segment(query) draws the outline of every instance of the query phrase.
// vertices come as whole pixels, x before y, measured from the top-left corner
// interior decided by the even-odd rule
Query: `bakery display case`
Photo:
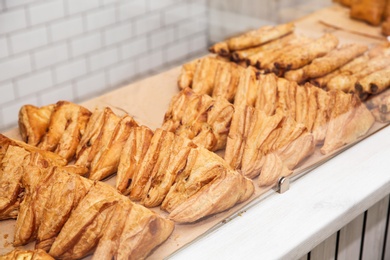
[[[19,126],[1,135],[2,178],[4,199],[1,213],[2,254],[16,248],[23,249],[39,248],[56,258],[117,258],[180,259],[248,258],[265,259],[360,259],[389,258],[388,222],[390,181],[387,158],[390,153],[388,137],[389,61],[390,45],[380,28],[350,19],[349,8],[337,4],[321,9],[294,21],[257,28],[211,44],[208,54],[156,75],[80,103],[63,101],[39,107],[26,104],[20,107],[18,119]],[[46,254],[40,250],[34,254]]]

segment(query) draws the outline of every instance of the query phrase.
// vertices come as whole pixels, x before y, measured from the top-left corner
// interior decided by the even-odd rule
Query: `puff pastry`
[[[23,105],[19,111],[18,118],[18,124],[22,140],[31,145],[37,146],[46,132],[48,128],[51,116],[54,110],[54,105],[50,105],[41,107],[37,107],[32,105]]]
[[[233,105],[223,98],[218,98],[214,99],[207,95],[201,95],[196,93],[190,89],[185,89],[172,98],[164,118],[162,129],[172,132],[180,136],[191,139],[196,144],[204,147],[212,151],[215,151],[224,148],[226,144],[226,140],[233,111]]]
[[[63,157],[68,161],[72,160],[76,152],[77,146],[83,133],[90,116],[91,112],[87,109],[81,106],[65,101],[60,101],[56,103],[50,121],[47,133],[43,137],[38,147],[44,150],[52,151]]]

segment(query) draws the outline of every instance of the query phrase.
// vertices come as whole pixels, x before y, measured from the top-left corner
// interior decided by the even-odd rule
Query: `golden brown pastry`
[[[54,260],[54,258],[48,254],[43,250],[40,249],[30,250],[15,249],[10,252],[4,255],[0,255],[0,260],[13,260],[17,259],[30,260]]]
[[[258,186],[260,187],[264,187],[271,186],[276,184],[280,177],[285,177],[289,176],[292,172],[283,162],[280,158],[276,153],[269,153],[264,156],[263,161],[261,172],[257,181]]]
[[[40,150],[35,147],[22,142],[10,139],[0,134],[0,188],[0,214],[0,220],[3,219],[16,218],[18,215],[20,202],[22,201],[24,192],[23,191],[22,178],[24,174],[24,167],[29,164],[41,167],[42,168],[46,168],[53,165],[61,166],[66,164],[66,160],[58,155],[47,151]],[[86,169],[75,168],[74,173],[84,174]]]
[[[65,101],[60,101],[56,103],[50,121],[47,133],[43,137],[38,146],[41,149],[55,152],[66,159],[67,161],[71,161],[75,155],[78,144],[91,114],[89,110],[81,106]]]
[[[149,181],[151,177],[156,171],[165,169],[168,165],[163,161],[167,162],[170,158],[166,155],[169,154],[171,145],[174,139],[175,135],[171,132],[166,131],[161,129],[157,129],[154,134],[151,140],[150,145],[148,149],[137,170],[137,172],[134,176],[130,188],[130,193],[129,197],[133,200],[138,201],[144,199],[149,189],[150,181]],[[160,163],[163,163],[160,167]]]
[[[116,187],[119,192],[125,195],[129,195],[132,181],[137,172],[141,161],[144,157],[150,145],[153,134],[152,130],[145,126],[140,126],[131,128],[129,136],[124,146],[121,154],[117,173],[116,182]]]
[[[201,61],[201,59],[196,59],[192,61],[187,63],[182,66],[178,81],[178,85],[180,89],[189,88],[191,88],[192,85],[195,72],[198,66]]]
[[[345,6],[350,7],[352,4],[353,0],[335,0],[332,2],[337,2]]]
[[[310,78],[317,78],[325,75],[331,72],[344,65],[358,56],[362,54],[367,50],[367,46],[363,45],[355,44],[347,44],[331,51],[324,56],[315,59],[309,64],[299,69],[286,72],[284,76],[287,79],[295,81],[299,83],[304,81]]]
[[[254,107],[261,110],[265,112],[265,114],[270,116],[274,114],[277,108],[278,88],[278,79],[275,74],[271,73],[270,74],[260,75],[258,82],[258,93]],[[291,111],[292,114],[295,111]],[[292,99],[289,100],[293,101]]]
[[[248,135],[244,137],[245,142],[244,147],[241,163],[241,170],[244,176],[251,178],[255,177],[260,173],[262,157],[267,153],[260,148],[264,145],[267,141],[267,140],[271,141],[272,138],[268,139],[271,133],[276,129],[281,122],[283,118],[283,114],[279,111],[275,115],[271,116],[267,116],[263,111],[254,109],[253,114],[253,119],[248,121],[249,125]]]
[[[0,176],[0,220],[12,218],[16,218],[18,214],[19,206],[21,200],[20,195],[22,191],[22,187],[21,180],[23,176],[23,166],[29,163],[31,154],[27,151],[21,147],[15,146],[10,145],[8,148],[1,161]]]
[[[91,163],[89,178],[93,180],[101,180],[117,171],[122,150],[130,134],[131,129],[138,125],[132,117],[128,115],[124,115],[119,122],[112,133],[111,137],[108,144],[104,149],[100,149],[94,158]]]
[[[222,158],[217,155],[199,147],[191,150],[187,160],[187,165],[181,174],[177,176],[175,183],[170,189],[160,208],[170,212],[169,218],[177,222],[192,222],[213,214],[221,212],[241,202],[246,200],[253,194],[254,190],[252,182],[244,177],[239,173],[231,169]]]
[[[254,178],[260,175],[258,182],[259,187],[274,185],[280,177],[289,175],[298,164],[312,153],[315,146],[314,135],[308,132],[305,125],[298,123],[290,116],[286,116],[282,109],[277,109],[274,115],[267,115],[261,110],[247,106],[236,109],[232,122],[225,154],[225,159],[233,168],[238,169],[248,178]]]
[[[298,37],[293,33],[271,41],[256,47],[240,50],[232,52],[232,60],[236,62],[238,62],[245,61],[248,57],[260,52],[270,50],[275,50],[279,49],[283,47],[291,41],[292,39]]]
[[[93,144],[96,140],[99,135],[104,123],[105,116],[110,112],[112,112],[111,109],[106,107],[105,109],[95,109],[91,115],[85,130],[77,147],[76,152],[76,158],[80,164],[87,164],[89,153]],[[90,162],[89,160],[88,166]]]
[[[306,65],[316,58],[323,56],[332,50],[338,45],[339,41],[337,37],[328,33],[310,43],[300,46],[300,48],[296,48],[286,52],[281,55],[275,60],[274,64],[275,70],[284,72],[288,70],[298,69]]]
[[[163,143],[159,153],[159,156],[146,186],[147,193],[142,199],[141,203],[147,207],[159,206],[165,198],[168,192],[176,180],[178,173],[182,172],[187,165],[187,158],[192,149],[197,147],[189,139],[173,136],[173,140],[167,143],[169,144]]]
[[[375,72],[382,70],[390,65],[389,55],[384,53],[383,55],[375,57],[367,61],[365,66],[358,71],[350,75],[345,74],[341,77],[337,77],[328,82],[328,89],[339,89],[340,83],[342,89],[348,89],[350,93],[351,91],[358,82],[359,81],[364,78]],[[368,92],[368,89],[362,89],[358,92]]]
[[[238,203],[247,199],[253,194],[253,187],[251,181],[246,179],[240,174],[232,169],[222,158],[204,148],[198,147],[190,140],[159,128],[155,132],[149,143],[148,147],[141,147],[140,151],[133,157],[121,156],[121,172],[128,174],[123,176],[117,186],[129,194],[131,199],[139,201],[143,205],[150,207],[161,206],[162,209],[172,213],[171,219],[180,222],[192,222],[207,216],[227,209]],[[136,149],[141,145],[140,141],[150,134],[146,129],[137,131],[135,129],[126,148],[129,151]],[[215,205],[212,201],[221,201],[220,205]],[[204,202],[209,198],[211,202]],[[125,160],[122,165],[122,159]]]
[[[334,78],[346,76],[348,76],[359,71],[366,66],[367,61],[370,59],[370,55],[363,55],[354,59],[350,62],[346,64],[338,69],[328,74],[318,78],[312,79],[310,82],[316,86],[318,87],[330,89],[337,89],[341,90],[345,92],[349,92],[349,87],[344,85],[342,81],[336,80],[337,83],[334,85],[336,86],[340,85],[340,87],[333,87],[331,81],[334,81]]]
[[[211,96],[214,98],[221,97],[226,99],[230,102],[233,102],[237,89],[240,77],[240,73],[243,68],[236,64],[229,62],[224,63],[220,63],[216,71],[215,76],[214,85]]]
[[[385,36],[390,36],[390,16],[388,16],[388,17],[382,24],[382,34]],[[390,4],[388,4],[389,5],[390,7]]]
[[[256,30],[253,30],[239,36],[228,39],[226,42],[218,43],[210,48],[211,52],[223,55],[232,51],[245,49],[257,46],[278,38],[290,33],[294,30],[294,24],[290,23],[274,26],[264,26]]]
[[[51,245],[72,211],[88,190],[92,182],[74,173],[66,167],[54,167],[44,168],[33,165],[24,167],[24,173],[22,183],[26,190],[25,197],[20,206],[20,212],[16,221],[14,241],[14,246],[24,245],[34,240],[37,240],[36,247],[46,250],[50,249]]]
[[[149,210],[132,202],[119,194],[110,186],[100,182],[96,182],[69,217],[48,253],[56,258],[78,259],[90,254],[92,250],[96,250],[96,254],[93,259],[109,259],[113,258],[124,259],[143,259],[158,245],[167,239],[173,230],[174,226],[173,222],[163,218]]]
[[[42,150],[36,147],[14,139],[9,138],[1,134],[0,135],[0,160],[3,160],[2,159],[10,145],[20,147],[26,150],[31,153],[38,153],[44,160],[40,161],[38,159],[37,163],[43,167],[47,167],[49,163],[50,165],[63,166],[67,164],[66,160],[62,157],[52,152]]]
[[[34,146],[38,145],[42,137],[46,132],[48,128],[51,116],[54,109],[54,105],[43,106],[39,108],[35,106],[31,105],[23,105],[19,111],[18,119],[18,123],[21,136],[24,141],[29,144]]]
[[[249,67],[240,72],[239,80],[234,100],[234,105],[235,107],[239,107],[243,105],[248,105],[252,106],[255,104],[257,93],[257,86],[256,71]]]
[[[164,118],[162,129],[172,132],[180,136],[193,140],[195,144],[202,146],[209,150],[214,151],[224,148],[226,144],[226,140],[233,111],[233,105],[223,98],[218,98],[214,99],[207,95],[201,95],[194,92],[190,89],[185,89],[172,98]]]
[[[82,146],[79,153],[77,158],[75,164],[83,166],[90,167],[93,160],[98,160],[101,154],[108,146],[113,132],[116,127],[120,121],[120,117],[115,114],[110,108],[106,107],[101,114],[100,110],[93,113],[97,113],[91,122],[89,122],[93,125],[87,124],[87,130],[89,130],[85,132],[85,138],[82,138],[81,142]]]
[[[192,84],[192,88],[194,92],[201,94],[206,94],[211,95],[215,82],[215,75],[218,67],[220,63],[224,63],[223,62],[212,57],[207,57],[202,59],[201,59],[197,66],[193,76]]]
[[[324,144],[320,150],[324,155],[332,152],[344,145],[355,141],[369,130],[375,121],[374,117],[366,107],[359,99],[356,95],[346,94],[340,91],[331,91],[330,94],[333,101],[331,109],[330,117]]]
[[[350,13],[351,18],[362,20],[372,25],[377,26],[381,23],[384,13],[386,4],[386,0],[354,0],[352,3]]]
[[[259,69],[267,69],[268,73],[273,69],[273,65],[274,61],[278,59],[283,53],[296,49],[303,45],[314,41],[315,40],[302,36],[298,36],[289,38],[280,42],[280,47],[278,46],[269,49],[263,50],[249,56],[246,60],[248,65],[256,66]]]
[[[356,82],[355,86],[355,90],[359,93],[365,93],[376,94],[381,92],[390,87],[390,64],[389,66],[383,69],[374,72],[360,79],[360,80]]]

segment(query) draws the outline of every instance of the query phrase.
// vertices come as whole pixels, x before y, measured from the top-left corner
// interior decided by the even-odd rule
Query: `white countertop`
[[[250,208],[244,213],[174,254],[170,259],[296,259],[305,254],[378,201],[390,193],[390,126],[386,128],[360,142],[312,171],[291,183],[290,190],[283,194],[273,193],[261,202]]]

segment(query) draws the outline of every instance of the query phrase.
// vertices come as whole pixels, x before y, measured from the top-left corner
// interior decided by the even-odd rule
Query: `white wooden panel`
[[[321,260],[331,260],[335,259],[336,252],[337,234],[338,233],[335,233],[332,235],[320,244],[313,249],[310,253],[310,259]]]
[[[389,196],[387,196],[370,208],[367,212],[366,226],[364,238],[362,260],[370,260],[381,259],[382,255],[382,251],[384,243],[384,239],[385,231],[387,216],[387,211],[389,200]]]
[[[383,259],[390,259],[390,224],[389,213],[388,213],[388,217],[387,221],[388,221],[387,231],[387,235],[385,249],[384,255]],[[390,208],[388,208],[388,212],[390,210]]]
[[[299,260],[307,260],[308,259],[308,255],[307,254],[298,259]]]
[[[358,260],[360,255],[361,242],[362,236],[363,224],[364,218],[364,214],[361,214],[340,230],[339,243],[338,256],[338,260]]]

